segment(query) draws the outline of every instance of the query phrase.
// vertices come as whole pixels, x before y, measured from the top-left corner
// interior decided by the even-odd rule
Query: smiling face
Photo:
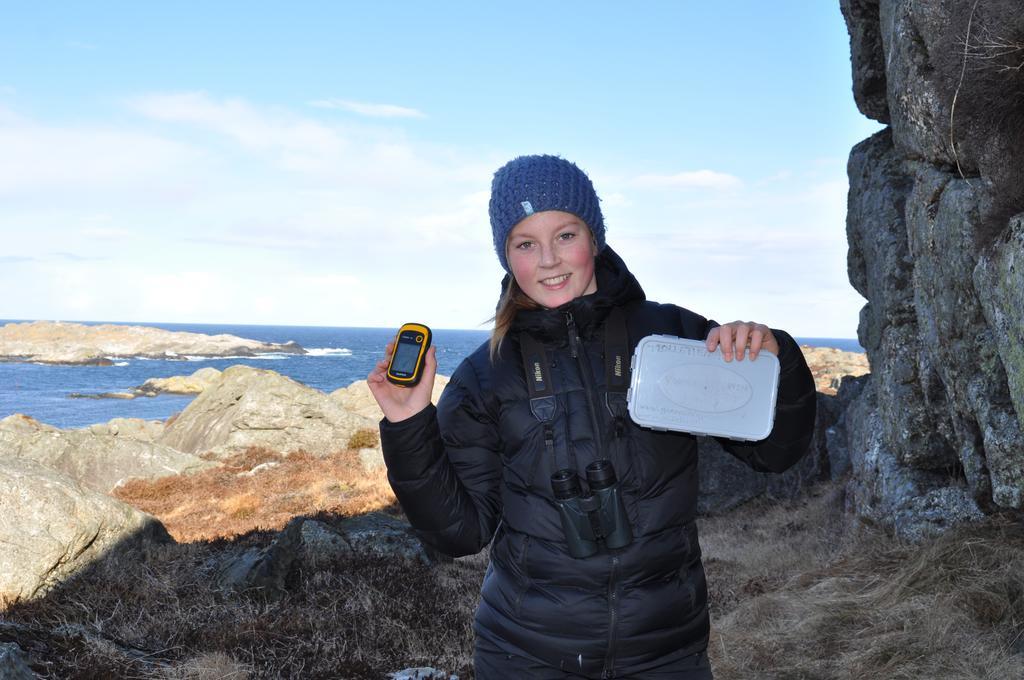
[[[544,211],[533,214],[520,222],[511,231],[506,243],[506,254],[511,272],[519,286],[531,299],[544,307],[554,308],[583,295],[597,291],[594,262],[597,251],[590,231],[581,219],[572,214],[559,211]]]

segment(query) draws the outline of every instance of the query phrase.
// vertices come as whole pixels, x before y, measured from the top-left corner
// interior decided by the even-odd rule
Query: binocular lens
[[[581,494],[581,488],[579,478],[573,470],[569,469],[562,469],[553,474],[551,478],[551,483],[554,496],[557,500],[566,500],[579,497]]]
[[[588,484],[593,491],[598,491],[613,486],[616,482],[616,475],[611,461],[606,459],[602,459],[589,464],[586,468],[586,473]]]

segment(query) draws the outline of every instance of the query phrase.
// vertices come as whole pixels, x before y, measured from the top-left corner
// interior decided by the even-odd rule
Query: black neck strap
[[[626,411],[626,396],[630,382],[630,370],[629,343],[625,312],[616,306],[610,312],[605,322],[604,341],[606,404],[614,417],[622,417]],[[530,334],[524,331],[520,336],[520,341],[524,375],[530,396],[533,415],[541,422],[548,422],[554,418],[556,402],[550,376],[550,361],[547,349]]]

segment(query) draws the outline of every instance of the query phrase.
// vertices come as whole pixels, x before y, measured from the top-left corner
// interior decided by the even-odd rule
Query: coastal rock
[[[814,378],[817,391],[824,394],[835,395],[844,378],[861,376],[870,372],[870,365],[866,354],[861,352],[852,352],[840,350],[836,348],[801,346],[801,350]]]
[[[0,456],[0,520],[0,585],[0,604],[34,598],[113,549],[138,542],[166,542],[171,540],[163,526],[154,518],[110,497],[87,488],[64,475],[29,460]]]
[[[951,480],[948,474],[915,468],[902,464],[897,455],[888,448],[881,425],[883,416],[876,405],[874,380],[871,379],[846,413],[847,421],[855,425],[847,431],[852,470],[846,489],[847,511],[881,525],[890,527],[902,538],[915,541],[937,534],[961,522],[979,519],[984,516],[963,481]]]
[[[365,380],[359,380],[346,387],[337,389],[329,394],[330,398],[334,400],[345,409],[370,419],[377,423],[383,418],[383,414],[372,395]],[[431,401],[436,405],[444,388],[448,384],[450,377],[442,375],[436,375],[432,392]]]
[[[94,424],[86,428],[89,432],[95,435],[107,435],[126,438],[146,442],[155,442],[164,431],[164,422],[156,420],[147,420],[135,418],[115,418],[105,423]]]
[[[855,99],[868,116],[882,112],[876,85],[886,83],[886,110],[891,126],[854,147],[847,166],[850,182],[847,219],[849,281],[868,301],[861,313],[858,336],[871,361],[869,384],[826,436],[828,451],[848,451],[852,473],[847,496],[851,512],[887,525],[903,535],[921,536],[985,512],[1024,508],[1024,420],[1019,386],[1024,348],[1022,282],[1014,264],[1020,257],[1020,225],[1010,217],[1024,211],[1024,109],[1019,93],[1024,85],[1018,46],[1024,45],[1024,19],[1019,2],[960,3],[950,0],[840,0],[851,36]]]
[[[949,142],[949,111],[943,74],[936,69],[936,57],[946,46],[946,32],[950,30],[953,0],[885,0],[879,3],[878,28],[881,38],[889,117],[896,145],[901,157],[921,160],[952,167],[957,161]],[[973,172],[974,162],[963,156],[959,159],[965,173]],[[861,54],[860,63],[869,62],[879,57]],[[864,20],[870,22],[872,18],[865,15]]]
[[[346,448],[353,434],[362,429],[376,431],[378,422],[348,411],[325,394],[272,371],[237,365],[226,369],[219,380],[198,395],[166,429],[158,441],[163,445],[193,454],[208,452],[216,458],[243,451],[250,447],[264,447],[283,454],[304,450],[314,455],[326,455]]]
[[[174,376],[166,378],[151,378],[133,391],[137,394],[147,396],[155,396],[159,394],[176,394],[181,395],[198,394],[221,379],[221,371],[211,367],[204,367],[187,376]]]
[[[101,325],[86,325],[74,323],[37,321],[25,323],[9,323],[0,328],[0,360],[44,363],[73,364],[111,363],[110,358],[143,357],[165,359],[183,358],[187,356],[251,356],[264,353],[283,353],[304,354],[305,350],[292,341],[282,344],[265,343],[225,334],[211,335],[185,332],[175,332],[149,327],[105,324]]]
[[[1001,365],[1005,370],[1010,399],[1018,423],[1024,423],[1024,215],[1017,215],[1001,238],[986,248],[979,257],[973,275],[975,289],[986,293],[979,297],[984,316],[991,331],[990,338],[997,349]],[[988,464],[999,473],[993,473],[993,495],[997,503],[1020,507],[1018,498],[1024,483],[1024,455],[1011,447],[1018,442],[1010,441],[1007,446],[1000,446],[987,452]],[[1003,406],[998,406],[1000,418],[1009,421],[1010,411]]]
[[[132,478],[153,479],[165,476],[199,471],[217,465],[197,457],[142,438],[134,438],[120,434],[123,426],[127,432],[137,432],[142,437],[150,436],[155,433],[156,427],[115,420],[105,426],[80,430],[62,430],[40,423],[19,413],[0,420],[0,459],[14,458],[31,460],[66,475],[89,488],[105,494],[124,481]]]
[[[886,82],[886,74],[879,16],[879,0],[840,0],[840,7],[847,24],[850,37],[854,97],[858,107],[864,115],[883,123],[889,123],[889,115]]]

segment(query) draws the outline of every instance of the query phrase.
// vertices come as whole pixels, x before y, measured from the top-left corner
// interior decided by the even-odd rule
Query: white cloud
[[[328,126],[284,112],[270,113],[259,110],[243,100],[235,98],[215,99],[202,92],[151,94],[136,98],[130,102],[135,110],[151,119],[164,122],[185,123],[232,138],[244,147],[254,150],[279,150],[294,154],[292,161],[299,162],[342,152],[349,144],[335,130]]]
[[[201,155],[190,146],[147,133],[98,127],[47,127],[30,123],[14,116],[0,117],[0,194],[42,188],[94,186],[100,184],[116,183],[122,186],[139,184],[157,174],[181,171]]]
[[[104,240],[123,240],[131,238],[135,235],[126,229],[102,227],[88,227],[80,230],[80,234],[87,239]]]
[[[412,108],[389,104],[369,103],[334,98],[330,99],[310,101],[310,105],[319,108],[342,110],[369,117],[380,118],[423,118],[427,117],[422,111]]]
[[[632,185],[645,188],[715,189],[719,190],[737,188],[744,183],[736,176],[711,170],[703,169],[699,170],[682,172],[670,175],[646,174],[638,176],[631,181]]]

